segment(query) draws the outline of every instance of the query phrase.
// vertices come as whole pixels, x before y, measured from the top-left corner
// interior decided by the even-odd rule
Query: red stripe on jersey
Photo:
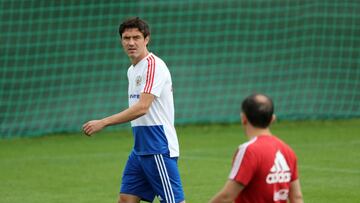
[[[150,67],[151,65],[150,60],[151,59],[147,58],[148,63],[147,74],[146,79],[146,83],[144,89],[144,91],[145,93],[148,85],[149,77],[149,73]]]
[[[146,84],[144,88],[144,92],[146,93],[150,93],[151,92],[154,79],[155,65],[155,60],[153,56],[151,54],[151,56],[147,58],[148,63],[148,67],[146,79]]]
[[[150,79],[151,79],[149,89],[148,93],[149,92],[150,93],[151,92],[154,80],[155,68],[155,59],[153,55],[149,56],[152,58],[152,66],[153,66]]]

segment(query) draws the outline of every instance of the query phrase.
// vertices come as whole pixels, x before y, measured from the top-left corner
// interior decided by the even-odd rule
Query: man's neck
[[[246,134],[249,140],[253,139],[255,137],[262,135],[272,135],[272,134],[269,128],[262,129],[260,128],[250,128],[246,130]]]
[[[141,55],[137,58],[131,59],[132,65],[134,66],[138,63],[143,59],[148,56],[149,52],[147,51],[145,52],[143,52],[145,53]]]

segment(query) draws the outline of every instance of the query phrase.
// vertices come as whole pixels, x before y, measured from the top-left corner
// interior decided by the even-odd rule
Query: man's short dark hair
[[[261,94],[252,94],[243,100],[242,105],[242,111],[245,115],[250,123],[255,127],[262,128],[266,128],[270,125],[274,111],[274,106],[273,102],[271,98],[265,95]]]
[[[125,20],[125,21],[120,24],[119,29],[119,34],[121,38],[123,33],[126,29],[137,28],[143,35],[145,39],[148,36],[150,36],[150,30],[149,26],[146,21],[143,20],[138,17],[132,17]]]

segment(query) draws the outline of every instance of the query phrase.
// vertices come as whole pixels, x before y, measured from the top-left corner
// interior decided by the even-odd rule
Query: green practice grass
[[[87,137],[80,134],[55,135],[32,138],[21,138],[0,140],[0,203],[115,203],[117,200],[122,171],[133,143],[133,139],[129,130],[115,132],[102,132],[93,137]],[[290,145],[298,155],[300,176],[305,202],[327,203],[360,202],[360,119],[353,120],[278,122],[273,125],[272,131]],[[187,203],[205,203],[223,186],[230,171],[232,157],[238,145],[246,141],[241,125],[228,125],[182,126],[177,127],[180,144],[181,154],[179,164]]]

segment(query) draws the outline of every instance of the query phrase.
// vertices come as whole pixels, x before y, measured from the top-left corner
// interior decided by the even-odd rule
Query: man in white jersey
[[[148,24],[138,17],[126,19],[119,27],[119,32],[122,46],[129,57],[132,64],[129,68],[127,73],[129,82],[128,93],[129,107],[121,112],[99,120],[92,120],[83,125],[84,134],[90,136],[107,126],[123,123],[130,121],[134,137],[134,146],[130,155],[123,173],[121,188],[118,203],[138,203],[140,200],[152,202],[156,196],[161,202],[174,203],[185,202],[182,186],[177,164],[177,159],[179,155],[179,148],[177,136],[174,124],[174,107],[171,75],[166,65],[160,58],[149,52],[147,48],[150,38],[150,30]]]

